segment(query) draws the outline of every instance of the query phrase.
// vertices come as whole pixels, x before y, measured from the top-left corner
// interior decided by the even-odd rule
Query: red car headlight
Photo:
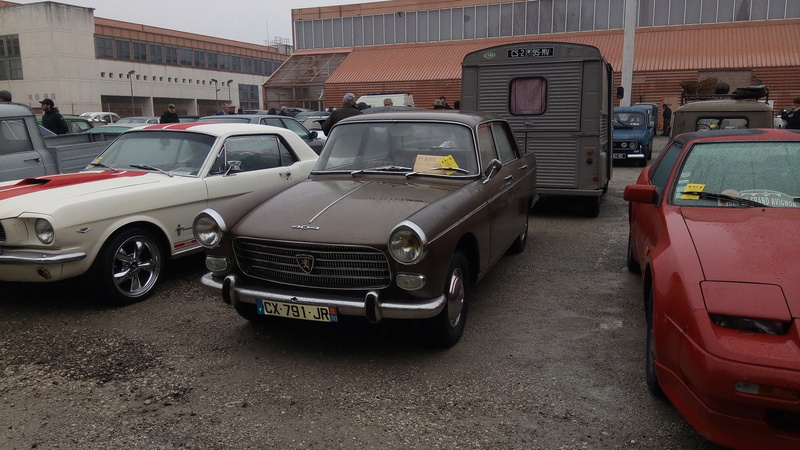
[[[776,335],[783,335],[789,332],[792,321],[792,317],[782,290],[780,286],[774,285],[750,283],[716,282],[702,282],[701,287],[707,311],[712,322],[718,326],[753,333]]]

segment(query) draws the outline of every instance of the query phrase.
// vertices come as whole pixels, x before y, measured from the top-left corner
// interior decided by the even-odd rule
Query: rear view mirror
[[[657,198],[655,185],[645,185],[635,184],[626,186],[625,188],[623,197],[625,201],[636,203],[651,204],[655,204]]]
[[[625,91],[624,87],[620,86],[618,86],[616,91],[616,95],[617,99],[622,99],[624,96]]]
[[[490,179],[503,167],[503,163],[497,159],[492,159],[488,166],[484,172],[485,178],[484,183]]]

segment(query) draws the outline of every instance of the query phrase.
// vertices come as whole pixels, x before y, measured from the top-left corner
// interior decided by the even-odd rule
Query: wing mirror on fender
[[[484,172],[484,176],[487,178],[484,181],[484,183],[491,179],[503,166],[503,163],[497,159],[492,159],[488,166]]]
[[[624,192],[624,200],[629,202],[649,204],[655,204],[657,200],[656,190],[656,186],[652,185],[643,185],[635,184],[626,186]]]

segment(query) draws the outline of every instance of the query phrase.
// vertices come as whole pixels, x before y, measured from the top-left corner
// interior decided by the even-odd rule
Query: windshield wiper
[[[148,164],[130,164],[129,166],[134,168],[138,168],[148,170],[152,170],[157,171],[170,177],[174,176],[172,173],[165,171],[162,169],[152,166]]]
[[[697,195],[700,199],[705,199],[724,200],[738,203],[749,206],[758,207],[767,207],[767,205],[754,200],[731,196],[723,194],[714,193],[698,191],[683,191],[682,194],[689,195]]]
[[[430,171],[435,170],[448,170],[455,171],[460,173],[469,174],[468,170],[459,167],[449,166],[441,166],[429,168],[424,171],[411,172],[406,174],[406,177],[409,177],[420,174],[430,174],[429,170]],[[438,174],[433,173],[437,176]]]
[[[409,172],[413,170],[413,169],[409,167],[392,165],[386,165],[388,166],[383,166],[372,168],[355,170],[350,172],[352,176],[354,176],[361,173],[377,171],[396,172]]]
[[[120,170],[100,162],[94,162],[89,164],[89,167],[97,167],[106,168],[111,170],[115,172],[117,172]]]

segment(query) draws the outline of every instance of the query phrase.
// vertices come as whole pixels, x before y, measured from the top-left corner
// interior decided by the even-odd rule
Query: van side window
[[[524,77],[511,80],[509,92],[510,93],[509,108],[512,115],[539,115],[544,113],[546,108],[547,90],[547,82],[545,78],[539,77]]]

